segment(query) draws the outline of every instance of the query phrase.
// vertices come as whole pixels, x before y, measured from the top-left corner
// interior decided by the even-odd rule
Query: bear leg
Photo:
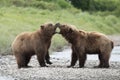
[[[29,61],[30,63],[31,56],[27,56],[26,55],[25,60],[26,58],[25,63],[27,67],[31,67],[32,66],[28,66]]]
[[[18,67],[19,68],[28,68],[29,66],[27,64],[25,56],[18,54],[20,55],[15,55],[17,61]]]
[[[48,50],[47,53],[45,57],[47,65],[48,64],[52,64],[52,62],[50,62],[50,58]]]
[[[104,53],[103,57],[103,61],[102,59],[103,63],[102,68],[109,68],[109,60],[110,56],[109,53]]]
[[[84,53],[80,53],[79,58],[79,66],[80,68],[84,67],[84,66],[86,59],[86,54]]]
[[[105,55],[105,52],[103,56],[103,54],[99,54],[99,59],[100,63],[97,67],[96,65],[95,68],[109,68],[109,55]]]
[[[98,66],[94,66],[94,68],[102,68],[103,64],[103,58],[102,60],[103,56],[102,57],[101,52],[98,56],[99,58],[99,62],[100,62]]]
[[[72,55],[71,61],[71,65],[66,67],[69,67],[67,68],[73,67],[76,63],[78,59],[77,55],[73,50],[71,57]]]
[[[45,54],[43,53],[39,53],[38,55],[37,53],[37,58],[39,63],[41,67],[47,67],[45,63]]]

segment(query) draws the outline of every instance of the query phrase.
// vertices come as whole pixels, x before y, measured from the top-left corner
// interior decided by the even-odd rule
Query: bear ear
[[[44,25],[39,26],[42,28],[40,29],[44,29]]]
[[[74,32],[73,31],[70,27],[69,32],[70,33]]]

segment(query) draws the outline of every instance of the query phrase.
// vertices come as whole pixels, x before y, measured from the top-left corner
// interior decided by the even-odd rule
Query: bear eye
[[[40,29],[44,29],[44,25],[39,26],[42,28]]]
[[[69,30],[68,28],[68,32],[71,33],[74,31],[70,28]]]

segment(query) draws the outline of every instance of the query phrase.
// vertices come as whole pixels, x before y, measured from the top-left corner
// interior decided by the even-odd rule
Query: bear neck
[[[51,41],[52,36],[44,36],[44,40],[47,41]]]
[[[72,44],[76,44],[77,40],[77,38],[76,34],[72,34],[74,35],[63,35],[68,42]]]
[[[50,41],[51,41],[53,35],[51,35],[41,31],[40,36],[45,42]]]

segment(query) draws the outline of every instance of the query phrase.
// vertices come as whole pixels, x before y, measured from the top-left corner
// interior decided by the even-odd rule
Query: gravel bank
[[[86,68],[76,68],[78,67],[78,63],[75,68],[66,68],[66,66],[70,64],[70,62],[69,60],[61,59],[56,58],[52,57],[51,60],[53,63],[52,65],[47,65],[50,67],[45,67],[43,68],[39,67],[38,63],[36,59],[36,56],[33,56],[29,64],[30,66],[31,64],[32,68],[28,68],[24,69],[25,68],[19,69],[17,67],[16,62],[14,56],[10,55],[6,55],[8,56],[0,56],[0,75],[4,77],[5,78],[0,78],[0,80],[120,80],[120,62],[110,62],[111,67],[108,69],[93,68],[93,66],[98,65],[98,61],[87,61],[85,67]]]

